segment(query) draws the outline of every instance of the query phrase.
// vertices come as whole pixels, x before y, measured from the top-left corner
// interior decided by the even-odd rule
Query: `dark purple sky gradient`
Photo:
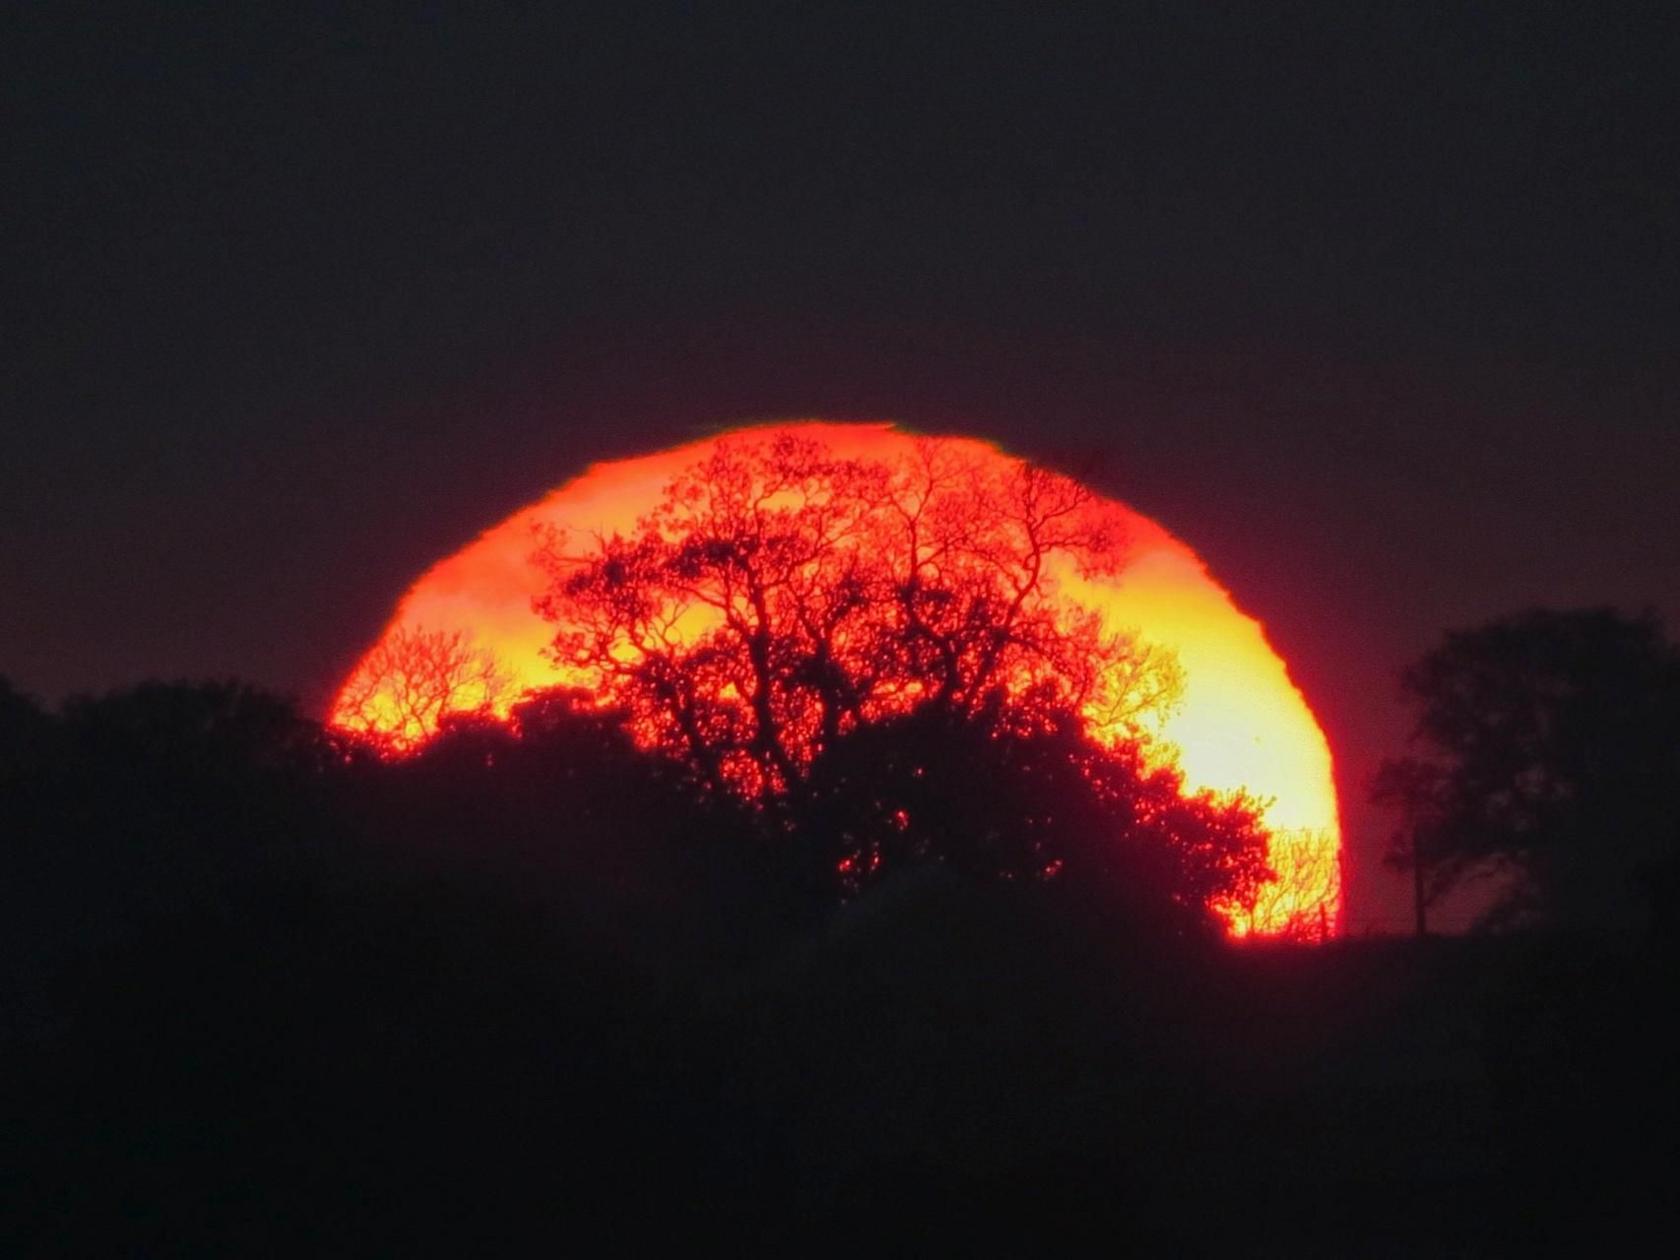
[[[0,367],[0,672],[45,698],[157,676],[236,674],[318,702],[420,568],[595,459],[635,453],[745,418],[877,418],[981,434],[1024,453],[1099,466],[1098,482],[1185,537],[1271,633],[1333,738],[1357,864],[1353,928],[1405,922],[1391,882],[1372,868],[1383,822],[1362,805],[1365,777],[1405,734],[1394,675],[1442,630],[1534,605],[1653,605],[1680,625],[1680,285],[1675,24],[1581,6],[1156,5],[1094,19],[970,4],[927,19],[851,6],[503,6],[277,7],[62,5],[12,16],[0,38],[5,123]]]

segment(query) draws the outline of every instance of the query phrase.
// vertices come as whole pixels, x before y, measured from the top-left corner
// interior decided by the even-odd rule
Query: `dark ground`
[[[809,931],[725,961],[621,917],[611,930],[532,890],[406,878],[281,884],[159,919],[60,972],[27,1028],[11,1030],[4,1069],[20,1157],[6,1195],[14,1254],[374,1254],[638,1241],[680,1246],[713,1234],[734,1243],[810,1247],[853,1236],[889,1251],[1094,1240],[1197,1252],[1241,1246],[1247,1254],[1506,1254],[1542,1249],[1563,1235],[1596,1242],[1673,1220],[1672,1044],[1658,1031],[1672,999],[1672,970],[1648,949],[1614,950],[1549,939],[1388,941],[1182,953],[1125,941],[1095,906],[1044,890],[980,890],[932,881],[885,887]]]
[[[696,1246],[812,1251],[852,1242],[880,1251],[1009,1253],[1083,1243],[1174,1254],[1503,1255],[1584,1243],[1604,1252],[1675,1217],[1671,918],[1638,937],[1517,936],[1239,948],[1193,937],[1166,939],[1093,885],[964,883],[943,867],[911,868],[845,905],[814,908],[718,814],[699,812],[648,766],[581,727],[519,745],[473,736],[403,765],[331,760],[311,727],[251,692],[151,687],[47,718],[18,704],[0,750],[0,1078],[4,1084],[3,1249],[9,1255],[375,1255]]]

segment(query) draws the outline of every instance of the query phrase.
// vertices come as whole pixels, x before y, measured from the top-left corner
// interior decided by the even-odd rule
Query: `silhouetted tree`
[[[387,635],[364,657],[335,700],[330,720],[336,727],[359,734],[387,749],[408,750],[437,731],[446,714],[484,715],[504,713],[518,693],[518,687],[493,653],[462,630],[432,631],[420,626],[404,626]]]
[[[987,709],[967,714],[928,704],[907,715],[854,729],[815,763],[808,830],[822,837],[824,858],[840,872],[845,886],[857,890],[910,863],[937,862],[972,876],[1020,881],[1076,880],[1109,889],[1129,900],[1134,913],[1175,916],[1178,926],[1212,926],[1215,902],[1249,906],[1268,877],[1267,836],[1256,802],[1240,794],[1187,793],[1180,773],[1171,766],[1150,765],[1140,744],[1104,745],[1091,736],[1081,716],[1068,710],[1013,710],[999,696]]]
[[[114,768],[141,769],[204,777],[313,767],[324,753],[321,727],[300,715],[291,701],[235,680],[198,682],[150,682],[97,697],[74,697],[63,706],[62,718],[73,755]]]
[[[1174,661],[1128,637],[1106,633],[1098,615],[1059,596],[1058,573],[1113,568],[1124,544],[1116,517],[1083,486],[1039,467],[978,459],[952,443],[924,440],[910,457],[842,460],[812,438],[729,440],[667,485],[660,505],[628,536],[612,535],[574,552],[569,537],[551,534],[537,556],[553,580],[537,609],[559,627],[550,653],[582,685],[630,713],[639,741],[684,760],[705,784],[771,802],[799,794],[817,754],[851,729],[929,704],[958,715],[979,713],[1000,692],[1082,712],[1112,735],[1132,735],[1174,700],[1181,681]]]
[[[1324,889],[1339,885],[1337,865],[1341,859],[1340,844],[1322,830],[1301,828],[1274,831],[1267,847],[1270,876],[1253,888],[1252,898],[1233,898],[1218,907],[1230,916],[1235,931],[1247,935],[1259,925],[1266,932],[1292,941],[1321,942],[1329,940],[1336,930],[1336,907],[1325,903]]]
[[[1671,790],[1680,772],[1680,657],[1652,614],[1630,619],[1605,608],[1570,611],[1534,611],[1449,635],[1404,674],[1404,691],[1420,710],[1413,738],[1417,754],[1384,763],[1373,786],[1374,798],[1399,810],[1404,825],[1388,856],[1393,865],[1418,872],[1425,902],[1473,877],[1492,874],[1507,880],[1506,890],[1487,920],[1491,925],[1542,916],[1559,923],[1607,925],[1639,912],[1631,883],[1650,876],[1661,862],[1671,862],[1676,836]]]
[[[451,874],[471,871],[519,887],[580,927],[619,941],[618,952],[642,952],[657,940],[676,954],[733,948],[815,906],[794,903],[795,874],[748,819],[748,808],[734,797],[698,793],[682,767],[635,745],[620,713],[600,708],[588,694],[557,688],[532,693],[503,720],[481,715],[447,714],[437,733],[407,757],[382,759],[359,798],[376,802],[365,826],[397,867],[423,862]],[[689,942],[686,951],[671,945],[673,935]]]
[[[335,741],[281,698],[234,681],[144,684],[100,696],[72,698],[55,717],[10,706],[27,736],[23,773],[0,777],[0,883],[12,896],[0,941],[19,975],[43,976],[64,959],[114,940],[151,918],[193,905],[221,906],[254,884],[298,879],[337,838],[330,779],[345,760]]]
[[[1062,576],[1110,571],[1123,562],[1125,542],[1115,513],[1076,482],[1032,465],[981,458],[953,443],[926,439],[909,456],[845,459],[808,437],[726,441],[667,485],[660,504],[627,536],[598,537],[576,551],[556,532],[537,553],[552,582],[536,607],[557,626],[551,657],[593,696],[619,710],[638,743],[678,762],[712,795],[754,801],[772,829],[794,834],[821,878],[857,887],[881,869],[932,859],[994,878],[1023,879],[1122,869],[1150,895],[1203,912],[1212,899],[1247,905],[1265,876],[1265,835],[1250,801],[1184,796],[1178,774],[1147,766],[1148,725],[1173,705],[1183,681],[1172,656],[1105,629],[1099,614],[1061,595]]]

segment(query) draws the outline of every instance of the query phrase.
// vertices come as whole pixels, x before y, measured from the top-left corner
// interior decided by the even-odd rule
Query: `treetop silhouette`
[[[808,437],[728,439],[668,483],[660,502],[628,535],[544,535],[537,559],[552,579],[536,608],[557,627],[549,652],[563,674],[624,717],[639,744],[680,764],[707,793],[753,802],[770,829],[797,833],[813,880],[855,891],[907,864],[934,860],[988,879],[1094,878],[1201,917],[1214,905],[1247,908],[1269,875],[1259,804],[1243,795],[1187,794],[1168,750],[1151,744],[1150,725],[1176,702],[1183,678],[1173,655],[1105,628],[1099,613],[1062,596],[1063,576],[1115,572],[1128,545],[1118,513],[1074,480],[1023,462],[980,459],[957,445],[926,438],[901,457],[841,458]]]
[[[361,661],[334,703],[333,724],[390,750],[413,748],[439,729],[446,714],[490,715],[505,710],[517,696],[517,686],[491,650],[476,643],[462,630],[442,631],[402,625],[380,641]]]
[[[771,801],[802,791],[817,757],[854,729],[929,706],[965,718],[1001,704],[1013,714],[1075,712],[1108,738],[1142,738],[1148,718],[1171,706],[1183,682],[1171,655],[1105,630],[1098,615],[1059,596],[1058,573],[1112,571],[1126,553],[1119,520],[1094,494],[1070,479],[1030,464],[979,460],[950,443],[925,439],[905,458],[840,459],[812,439],[787,434],[726,441],[668,485],[660,504],[629,534],[581,539],[550,530],[536,556],[552,581],[536,608],[558,627],[550,651],[558,667],[630,715],[642,742],[680,759],[709,787]]]
[[[1373,786],[1374,799],[1398,809],[1403,825],[1388,856],[1392,865],[1415,871],[1422,905],[1479,876],[1503,876],[1507,888],[1485,919],[1490,926],[1542,917],[1576,925],[1610,926],[1641,911],[1631,885],[1674,863],[1673,783],[1680,774],[1680,652],[1665,639],[1656,616],[1626,617],[1606,608],[1563,611],[1537,610],[1451,633],[1403,674],[1404,692],[1418,706],[1413,755],[1385,761]]]

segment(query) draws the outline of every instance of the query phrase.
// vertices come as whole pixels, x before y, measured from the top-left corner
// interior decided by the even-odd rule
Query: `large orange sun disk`
[[[1329,743],[1258,622],[1242,612],[1190,548],[1124,504],[1112,504],[1126,523],[1125,563],[1114,576],[1084,577],[1069,570],[1058,575],[1063,593],[1101,614],[1106,626],[1175,651],[1185,674],[1181,704],[1160,723],[1159,736],[1176,747],[1188,788],[1244,789],[1265,800],[1271,862],[1278,875],[1254,908],[1219,907],[1233,936],[1299,935],[1322,940],[1339,929],[1341,895],[1339,822]],[[627,533],[656,503],[671,478],[704,457],[725,434],[651,455],[598,464],[429,568],[402,598],[385,630],[341,688],[329,717],[338,726],[370,725],[402,745],[424,737],[433,719],[406,713],[388,692],[359,696],[352,713],[350,686],[379,648],[416,631],[454,634],[496,666],[502,682],[493,693],[467,686],[455,703],[464,708],[490,707],[504,717],[523,689],[549,687],[567,680],[543,653],[555,630],[532,609],[548,578],[531,560],[539,529],[554,525],[576,535]],[[805,422],[750,430],[763,438],[791,430],[818,441],[842,458],[893,459],[910,453],[917,438],[889,425]],[[995,447],[971,439],[942,439],[986,460],[1014,461]]]

